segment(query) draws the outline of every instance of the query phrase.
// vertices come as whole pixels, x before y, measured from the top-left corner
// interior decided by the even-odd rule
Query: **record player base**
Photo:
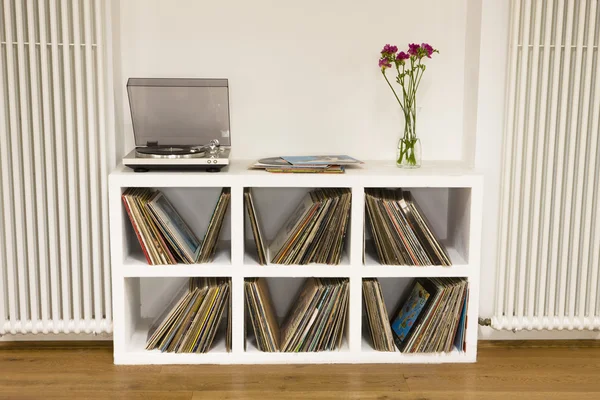
[[[215,172],[219,172],[227,165],[188,165],[179,165],[175,166],[171,165],[137,165],[127,166],[135,172],[164,171],[182,172],[185,171],[198,171]]]

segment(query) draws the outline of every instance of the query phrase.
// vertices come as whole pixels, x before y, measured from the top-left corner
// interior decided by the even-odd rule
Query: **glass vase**
[[[419,138],[414,138],[410,139],[402,137],[398,143],[396,163],[397,167],[402,168],[407,168],[412,169],[421,167],[421,143]]]

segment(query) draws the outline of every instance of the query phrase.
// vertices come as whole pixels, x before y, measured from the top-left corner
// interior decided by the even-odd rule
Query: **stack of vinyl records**
[[[402,302],[391,323],[391,331],[395,343],[400,352],[417,353],[450,352],[455,348],[461,351],[466,351],[466,340],[465,342],[468,297],[468,281],[464,278],[418,278],[414,283],[407,297]],[[365,292],[364,299],[367,305],[368,323],[375,350],[383,351],[393,351],[388,342],[377,337],[377,333],[387,331],[388,324],[386,316],[382,315],[385,311],[385,304],[373,304],[369,312],[368,303],[383,301],[383,297],[373,296]],[[372,318],[373,308],[378,309],[377,318]]]
[[[436,265],[450,266],[451,261],[445,249],[436,236],[423,213],[409,191],[385,189],[366,189],[366,204],[368,219],[380,263],[388,265],[415,265],[419,266]]]
[[[310,263],[339,264],[341,260],[343,246],[348,226],[350,210],[351,194],[350,189],[339,189],[328,188],[313,190],[306,195],[277,234],[275,238],[271,243],[268,250],[272,264],[295,264],[302,265]],[[245,198],[259,255],[260,264],[266,264],[267,254],[259,227],[252,199],[252,192],[248,190]]]
[[[268,172],[279,173],[344,173],[346,166],[350,166],[363,164],[363,162],[346,155],[322,155],[318,156],[294,156],[274,157],[264,158],[259,160],[249,167],[255,169],[263,169]]]
[[[189,282],[178,294],[162,315],[157,318],[150,330],[146,348],[148,350],[158,349],[162,352],[191,353],[203,353],[209,350],[221,322],[224,310],[227,306],[227,317],[226,350],[231,351],[231,317],[230,278],[190,278]]]
[[[292,352],[314,352],[337,349],[341,346],[347,315],[349,299],[349,290],[348,279],[328,278],[308,278],[293,304],[293,308],[289,311],[280,330],[269,294],[268,287],[265,278],[255,278],[246,280],[246,302],[250,321],[256,338],[258,348],[262,351],[273,352],[277,351]]]
[[[158,190],[146,188],[128,188],[122,196],[126,210],[148,263],[152,265],[165,264],[176,264],[180,262],[188,264],[210,262],[214,256],[217,246],[219,237],[230,198],[230,188],[224,188],[216,205],[203,240],[199,240],[175,209],[164,194]]]
[[[270,294],[267,282],[265,278],[253,278],[245,280],[245,294],[248,313],[255,335],[258,347],[261,351],[270,352],[275,352],[279,350],[280,333],[277,318]]]
[[[384,351],[391,352],[395,351],[395,345],[390,323],[381,287],[379,281],[374,278],[365,278],[363,281],[363,300],[368,320],[368,326],[371,338],[372,338],[373,346],[377,351]]]
[[[348,279],[334,278],[308,278],[294,303],[294,307],[288,314],[281,330],[281,350],[287,352],[312,352],[338,349],[341,345],[346,322],[349,299],[349,288]]]

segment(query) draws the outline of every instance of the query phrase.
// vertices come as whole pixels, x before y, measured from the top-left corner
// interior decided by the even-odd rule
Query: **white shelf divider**
[[[397,169],[393,162],[370,161],[358,168],[349,168],[343,175],[315,174],[271,174],[261,171],[247,170],[252,160],[232,160],[231,165],[218,173],[194,172],[158,172],[136,173],[122,165],[110,174],[109,182],[110,226],[114,328],[114,360],[116,364],[212,364],[319,363],[429,363],[472,362],[476,361],[482,215],[482,176],[458,163],[424,163],[422,168],[414,170]],[[363,328],[362,301],[362,278],[373,277],[384,279],[426,277],[466,277],[469,281],[467,347],[465,352],[454,351],[448,354],[410,354],[377,352],[371,348],[370,339]],[[284,193],[290,188],[338,187],[352,189],[352,203],[346,249],[341,265],[259,265],[244,227],[243,187],[276,188]],[[249,340],[244,351],[244,279],[251,277],[289,278],[328,277],[344,277],[350,279],[350,297],[347,331],[342,348],[337,351],[313,353],[261,353]],[[121,195],[127,187],[179,188],[231,188],[230,216],[232,236],[221,241],[214,262],[206,264],[148,266],[131,229],[130,223],[122,204]],[[173,354],[145,350],[148,323],[141,311],[149,299],[140,288],[142,281],[148,279],[179,279],[194,276],[232,277],[232,352],[226,353],[223,338],[217,338],[212,350],[204,354]],[[364,189],[372,187],[397,187],[420,191],[422,197],[448,196],[434,199],[446,207],[443,219],[432,221],[446,228],[446,245],[454,265],[447,267],[388,266],[379,264],[373,251],[367,251],[363,262],[365,201]],[[261,213],[269,212],[262,206]]]

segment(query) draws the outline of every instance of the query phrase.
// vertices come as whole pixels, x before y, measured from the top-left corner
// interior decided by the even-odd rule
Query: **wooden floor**
[[[341,365],[251,366],[151,366],[135,367],[113,366],[110,346],[94,343],[67,347],[59,344],[22,344],[0,343],[0,399],[52,399],[56,398],[99,399],[257,399],[428,399],[528,399],[600,399],[600,342],[572,341],[568,342],[483,342],[480,347],[478,363],[465,365]]]

